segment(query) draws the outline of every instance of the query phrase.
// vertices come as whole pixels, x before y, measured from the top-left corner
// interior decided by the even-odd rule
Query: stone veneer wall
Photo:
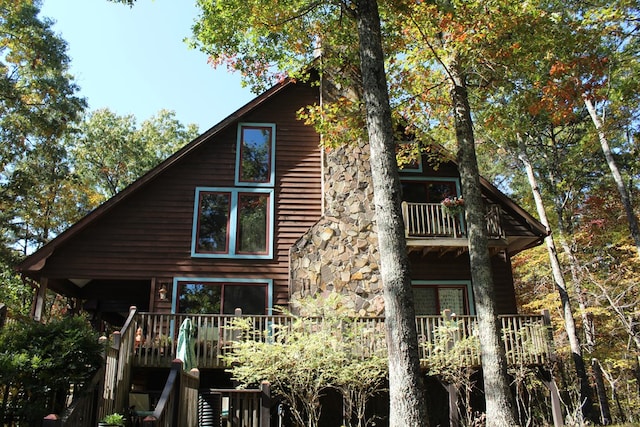
[[[363,142],[358,144],[326,150],[324,156],[324,185],[325,211],[321,219],[300,238],[290,249],[290,290],[292,299],[334,291],[345,295],[350,305],[361,315],[377,316],[383,314],[384,306],[382,295],[382,284],[380,279],[377,231],[374,215],[373,189],[369,159],[369,147]]]

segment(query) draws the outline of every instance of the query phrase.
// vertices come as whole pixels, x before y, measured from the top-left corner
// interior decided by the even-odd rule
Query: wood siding
[[[409,257],[411,265],[411,280],[441,281],[446,285],[446,281],[465,280],[470,280],[471,275],[469,257],[468,252],[458,253],[454,251],[442,254],[435,251],[424,255],[417,253],[411,253]],[[517,314],[516,302],[510,260],[501,252],[491,258],[493,271],[495,291],[495,300],[498,314]]]
[[[288,299],[288,252],[290,247],[320,216],[321,198],[319,138],[315,131],[296,119],[296,111],[304,106],[317,102],[317,89],[303,84],[293,84],[243,117],[242,122],[276,123],[276,161],[274,255],[272,260],[246,260],[199,258],[191,258],[191,242],[195,189],[199,187],[234,187],[237,121],[206,140],[188,156],[164,171],[152,181],[138,189],[104,215],[98,218],[53,253],[40,273],[50,278],[81,278],[123,280],[151,280],[157,276],[165,279],[177,277],[216,278],[255,278],[274,279],[274,304],[285,304]],[[87,287],[95,292],[95,287]]]

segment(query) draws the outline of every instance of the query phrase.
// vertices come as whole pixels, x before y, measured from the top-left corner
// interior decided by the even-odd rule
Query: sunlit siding
[[[444,253],[435,250],[425,255],[414,253],[410,254],[411,272],[411,279],[436,282],[441,281],[443,285],[448,281],[470,280],[471,275],[468,251],[460,252],[452,251]],[[510,262],[501,254],[497,254],[491,257],[495,291],[494,300],[498,314],[515,314],[517,311],[512,279]]]
[[[314,130],[296,119],[296,111],[304,106],[317,102],[317,89],[300,83],[288,87],[239,120],[243,122],[272,123],[276,124],[276,159],[274,257],[268,260],[247,260],[192,258],[190,251],[195,191],[196,187],[233,187],[234,181],[237,121],[204,142],[188,156],[164,171],[152,181],[141,187],[120,203],[60,247],[48,259],[42,273],[49,278],[61,277],[105,279],[140,279],[184,277],[215,277],[266,278],[274,280],[274,304],[285,304],[288,299],[288,249],[320,216],[321,197],[319,139]]]

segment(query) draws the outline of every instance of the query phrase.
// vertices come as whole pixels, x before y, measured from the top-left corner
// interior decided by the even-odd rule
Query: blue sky
[[[102,0],[43,0],[41,16],[55,20],[54,30],[68,43],[68,54],[71,58],[71,72],[81,88],[80,95],[87,98],[91,110],[106,107],[121,115],[134,114],[140,123],[164,108],[175,111],[178,119],[185,124],[196,123],[203,132],[255,97],[247,88],[241,88],[239,75],[230,73],[223,69],[214,70],[207,62],[206,54],[189,49],[183,38],[191,36],[191,27],[198,11],[190,0],[141,0],[132,8]]]

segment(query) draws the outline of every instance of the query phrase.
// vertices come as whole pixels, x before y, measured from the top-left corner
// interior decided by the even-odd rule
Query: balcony
[[[410,249],[434,247],[465,250],[468,248],[468,241],[464,219],[464,214],[454,215],[449,214],[440,203],[418,203],[402,202],[402,212],[405,225],[405,236],[407,240],[407,244]],[[490,248],[502,248],[507,246],[506,237],[501,222],[501,210],[499,205],[492,204],[487,207],[485,218]]]
[[[275,328],[292,328],[295,318],[288,316],[244,316],[137,313],[133,319],[135,330],[143,331],[141,340],[135,340],[132,346],[133,356],[132,365],[140,367],[164,367],[169,368],[176,355],[176,344],[179,326],[186,317],[190,317],[197,330],[194,338],[196,363],[199,369],[216,368],[225,368],[223,356],[231,351],[231,342],[240,339],[240,333],[232,326],[237,318],[250,319],[257,336],[266,341],[272,338]],[[502,339],[509,364],[542,365],[549,361],[551,356],[551,345],[548,315],[510,315],[500,317],[502,325]],[[416,318],[421,365],[426,369],[429,365],[429,360],[438,356],[465,338],[477,336],[478,326],[475,316],[459,316],[446,318],[442,316],[420,316]],[[385,350],[384,333],[384,318],[357,318],[353,320],[362,325],[362,333],[355,344],[363,356]],[[470,366],[480,366],[480,356],[478,347],[471,347],[465,350],[464,363]],[[308,324],[311,329],[323,322],[323,318],[310,318]],[[443,332],[448,344],[442,347]]]

